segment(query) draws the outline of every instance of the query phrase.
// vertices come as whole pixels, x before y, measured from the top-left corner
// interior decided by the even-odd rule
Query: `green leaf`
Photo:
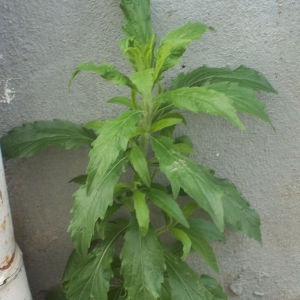
[[[223,179],[215,178],[215,182],[221,187],[224,192],[223,200],[224,214],[224,218],[226,223],[231,225],[235,230],[241,231],[249,237],[261,242],[260,218],[256,211],[250,207],[250,204],[246,201],[238,190],[229,180]]]
[[[93,121],[89,121],[88,123],[83,124],[83,128],[84,127],[88,129],[94,130],[95,132],[99,132],[98,131],[104,124],[104,122],[99,120],[91,120]]]
[[[235,83],[223,82],[215,84],[209,85],[208,87],[213,89],[228,96],[233,102],[233,106],[239,111],[245,113],[250,114],[259,118],[271,124],[269,117],[265,110],[265,106],[256,96],[254,90],[247,88],[242,87]]]
[[[185,192],[196,201],[199,206],[208,212],[220,231],[223,231],[224,226],[223,213],[223,207],[222,200],[223,192],[218,185],[214,183],[208,170],[198,165],[188,158],[181,154],[173,143],[171,139],[162,136],[157,138],[152,137],[151,142],[154,151],[160,165],[160,167],[171,183],[174,195],[177,195],[181,186]]]
[[[87,183],[88,193],[89,194],[94,190],[101,189],[100,183],[104,175],[110,167],[117,159],[121,153],[127,149],[128,141],[137,134],[137,127],[136,125],[141,115],[141,113],[137,111],[127,111],[118,116],[116,119],[107,120],[100,130],[99,135],[92,145],[92,149],[90,152],[90,160],[87,171],[88,175],[88,179]]]
[[[123,105],[130,108],[131,109],[133,109],[134,108],[132,100],[126,97],[118,96],[119,97],[114,97],[108,100],[107,102],[110,103],[115,103]]]
[[[206,66],[203,66],[185,74],[183,73],[179,74],[172,84],[171,89],[177,89],[183,87],[201,86],[205,84],[212,84],[222,82],[226,82],[237,83],[239,86],[256,90],[263,90],[263,91],[276,93],[276,91],[262,74],[253,69],[249,68],[245,66],[241,66],[234,70],[227,67],[219,68],[210,68]]]
[[[191,140],[188,136],[184,135],[182,136],[178,136],[180,137],[175,138],[174,142],[179,152],[186,153],[192,153],[194,152],[193,147],[192,141]]]
[[[98,187],[92,190],[90,194],[87,193],[86,185],[80,187],[73,196],[75,200],[72,210],[73,216],[69,226],[68,231],[71,232],[71,237],[76,249],[82,254],[86,254],[90,244],[94,231],[95,224],[98,219],[103,219],[104,218],[108,207],[112,205],[113,199],[114,187],[118,181],[120,176],[127,161],[126,157],[121,157],[114,162],[101,177],[97,179],[97,183]]]
[[[150,0],[142,0],[144,1],[136,0],[121,0],[120,6],[123,12],[125,20],[125,24],[123,27],[124,32],[128,37],[132,38],[137,41],[140,45],[144,45],[148,42],[152,35],[152,28],[150,6]]]
[[[188,235],[182,230],[178,228],[172,228],[171,231],[176,238],[182,243],[183,247],[183,253],[182,258],[184,261],[189,253],[190,253],[192,245],[192,242]]]
[[[194,113],[203,112],[213,115],[219,115],[223,117],[239,128],[244,130],[244,127],[237,115],[236,110],[231,99],[226,95],[211,88],[207,87],[193,87],[189,88],[180,88],[175,90],[169,91],[157,97],[156,101],[163,103],[168,102],[175,106],[176,108],[188,110],[194,112]]]
[[[188,221],[190,225],[190,231],[200,235],[207,239],[211,241],[225,241],[225,238],[224,233],[220,232],[214,224],[209,221],[197,218],[188,218]]]
[[[184,53],[186,48],[192,41],[197,40],[203,35],[207,28],[206,26],[200,23],[193,23],[189,22],[183,26],[170,32],[161,40],[161,44],[157,52],[156,57],[156,63],[154,77],[155,79],[159,78],[160,74],[178,64],[179,63],[179,59]]]
[[[153,69],[147,69],[142,71],[134,73],[130,76],[132,81],[138,90],[144,98],[151,100],[151,94],[153,87],[154,83],[153,76]]]
[[[181,224],[186,227],[189,227],[189,225],[181,210],[179,206],[170,195],[163,191],[159,189],[155,188],[150,188],[147,194],[149,198],[154,204],[160,208],[171,217],[173,218]]]
[[[88,72],[92,72],[97,74],[108,81],[114,82],[118,85],[126,85],[134,90],[135,88],[133,84],[128,77],[117,70],[116,69],[113,65],[106,62],[103,63],[99,65],[95,64],[92,62],[85,62],[87,63],[82,63],[77,66],[77,67],[74,71],[69,82],[69,89],[74,79],[78,74],[79,73],[83,71]]]
[[[183,120],[183,118],[177,117],[168,117],[161,119],[153,123],[150,130],[152,131],[150,132],[155,132],[164,129],[164,128],[172,126],[182,122]]]
[[[166,262],[167,266],[168,280],[170,284],[170,288],[172,297],[171,300],[215,300],[214,295],[205,287],[201,281],[200,276],[194,271],[184,262],[177,257],[168,252],[165,252]]]
[[[57,286],[48,291],[47,295],[45,299],[48,300],[67,300],[64,290],[62,286]]]
[[[145,185],[146,184],[149,188],[151,180],[149,172],[148,165],[145,155],[138,146],[135,146],[131,148],[129,155],[129,159],[134,169],[137,173]]]
[[[147,235],[143,237],[140,233],[138,224],[135,219],[132,219],[130,226],[125,235],[125,242],[121,252],[122,265],[121,266],[121,272],[124,278],[124,285],[128,293],[127,300],[145,299],[150,300],[159,298],[161,291],[161,286],[164,279],[163,275],[165,266],[162,247],[153,228],[149,227]]]
[[[137,190],[138,191],[135,191],[133,195],[134,203],[134,207],[136,214],[136,216],[142,236],[146,235],[148,231],[150,219],[150,214],[148,206],[146,200],[146,195],[143,193]]]
[[[191,227],[189,229],[183,228],[183,229],[189,237],[192,243],[192,247],[204,260],[214,271],[219,272],[218,266],[214,252],[212,248],[207,241],[201,230],[197,230],[197,223],[193,225],[193,222],[190,222]]]
[[[214,300],[227,300],[227,296],[223,291],[221,287],[215,279],[209,276],[205,275],[201,275],[200,280],[200,281],[209,291],[214,297]]]
[[[7,159],[12,159],[16,158],[29,157],[41,151],[47,147],[52,146],[58,147],[67,150],[73,150],[84,145],[90,145],[96,137],[93,131],[89,130],[78,124],[73,123],[69,121],[59,120],[54,120],[52,121],[38,121],[31,123],[26,123],[9,131],[7,135],[3,136],[0,140],[1,147],[4,155]]]
[[[68,264],[72,271],[72,275],[69,269],[67,279],[64,275],[64,280],[68,279],[67,284],[67,293],[68,299],[85,300],[99,299],[108,300],[107,295],[110,285],[110,280],[113,276],[113,272],[111,266],[114,254],[114,244],[117,238],[121,235],[128,225],[123,223],[117,224],[113,224],[111,223],[109,228],[106,228],[109,232],[106,239],[99,245],[94,248],[86,257],[82,258],[74,256],[75,262],[69,261]]]

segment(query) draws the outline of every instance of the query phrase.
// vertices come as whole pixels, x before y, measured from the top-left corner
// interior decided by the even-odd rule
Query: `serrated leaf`
[[[150,213],[146,200],[146,195],[138,190],[134,192],[133,197],[134,203],[134,207],[136,214],[136,216],[142,236],[146,235],[148,231],[150,220]]]
[[[69,260],[67,268],[67,279],[64,275],[64,280],[67,280],[67,293],[68,299],[81,300],[86,300],[99,299],[108,300],[107,295],[110,285],[110,280],[113,275],[111,265],[114,253],[114,242],[127,227],[127,224],[121,223],[119,224],[110,224],[110,228],[108,228],[109,234],[107,234],[107,239],[97,246],[85,257],[81,258],[76,254],[71,258],[75,259],[74,263]],[[72,273],[68,270],[68,266],[71,266]]]
[[[183,73],[179,74],[177,78],[173,82],[171,89],[176,89],[182,87],[201,86],[205,84],[210,84],[222,82],[227,82],[236,83],[240,86],[251,89],[256,90],[263,90],[263,91],[276,93],[276,91],[262,74],[255,70],[245,66],[241,66],[234,70],[232,70],[228,67],[218,68],[210,68],[206,66],[203,66],[185,74]]]
[[[124,32],[128,37],[132,38],[137,41],[140,45],[144,45],[148,42],[152,35],[152,28],[150,6],[150,0],[142,0],[144,1],[136,0],[121,0],[120,6],[123,12],[125,20],[125,24],[123,27]]]
[[[121,267],[121,272],[124,278],[124,285],[128,293],[127,299],[132,300],[141,299],[154,300],[159,298],[161,291],[161,286],[164,279],[163,275],[165,267],[163,252],[160,242],[153,228],[149,227],[147,235],[143,237],[139,231],[139,227],[135,219],[132,219],[128,230],[125,235],[125,241],[121,253],[122,264]]]
[[[54,120],[52,121],[38,121],[31,123],[26,123],[19,127],[16,127],[10,131],[0,139],[0,142],[3,154],[7,159],[30,157],[35,154],[50,146],[58,147],[67,150],[73,150],[84,145],[91,145],[96,136],[93,131],[89,130],[78,124],[69,121],[59,120]]]
[[[221,187],[224,192],[223,200],[224,214],[224,218],[226,223],[231,225],[235,230],[241,231],[249,237],[261,242],[260,218],[256,211],[252,208],[251,208],[249,203],[245,200],[240,192],[229,180],[223,179],[215,178],[216,183]]]
[[[208,87],[225,94],[227,96],[233,101],[233,106],[239,111],[245,113],[250,114],[259,118],[266,122],[271,123],[270,119],[268,115],[265,110],[265,106],[256,96],[254,90],[247,88],[242,87],[235,83],[223,82],[210,85]]]
[[[155,188],[150,188],[147,194],[149,198],[154,204],[160,208],[171,217],[173,218],[181,224],[186,227],[189,227],[189,225],[181,210],[179,206],[171,196],[162,190]]]
[[[98,187],[92,190],[90,194],[87,193],[86,185],[82,186],[75,192],[73,196],[75,200],[72,210],[73,216],[69,226],[68,231],[71,232],[71,237],[76,249],[82,254],[86,254],[91,242],[94,231],[95,224],[98,219],[103,219],[109,206],[113,204],[113,199],[114,187],[118,181],[124,166],[127,162],[127,157],[121,157],[114,162],[101,177],[97,178],[97,183]]]
[[[69,88],[70,88],[73,81],[76,76],[82,71],[95,73],[99,75],[108,81],[116,83],[118,85],[126,85],[134,90],[135,88],[133,84],[128,77],[117,70],[116,69],[112,64],[105,62],[99,65],[96,64],[92,62],[85,62],[87,63],[82,63],[78,65],[76,69],[74,71],[69,82]]]
[[[150,130],[152,131],[150,132],[155,132],[163,129],[167,127],[169,127],[180,123],[184,120],[181,118],[171,117],[168,117],[161,119],[153,123]]]
[[[209,291],[214,297],[215,300],[227,300],[227,296],[223,291],[221,287],[217,281],[213,278],[209,276],[205,275],[201,275],[200,280],[200,281]]]
[[[148,166],[147,160],[144,153],[141,150],[138,146],[133,146],[129,153],[129,159],[134,169],[137,173],[145,185],[150,186],[150,183],[151,181]]]
[[[237,115],[236,110],[231,99],[226,95],[211,88],[207,87],[193,87],[189,88],[180,88],[175,90],[169,91],[157,97],[156,101],[160,103],[170,103],[176,107],[176,108],[183,109],[194,112],[195,113],[202,112],[213,115],[222,116],[240,129],[244,129],[244,126],[241,122]]]
[[[208,170],[197,164],[180,153],[176,148],[171,139],[162,136],[157,138],[152,137],[151,141],[152,147],[159,162],[161,169],[170,181],[174,195],[178,194],[181,188],[191,197],[196,201],[199,206],[208,212],[220,231],[223,231],[224,226],[223,213],[223,206],[222,201],[223,191],[212,180]]]
[[[161,40],[161,44],[157,51],[156,58],[156,63],[154,77],[155,79],[159,78],[160,74],[174,66],[179,63],[179,59],[184,53],[186,48],[192,41],[197,40],[203,35],[207,28],[204,24],[198,23],[193,23],[189,22],[183,26],[174,30],[170,32]]]
[[[128,97],[119,96],[118,97],[114,97],[108,100],[107,102],[110,103],[114,103],[123,105],[130,108],[131,109],[135,108],[134,107],[131,99],[127,98]]]
[[[184,262],[174,255],[168,252],[165,253],[167,267],[168,279],[172,296],[171,300],[215,300],[214,296],[202,283],[198,274],[194,271]]]
[[[183,253],[182,258],[184,261],[189,253],[190,253],[192,245],[192,242],[188,235],[182,230],[178,228],[172,228],[171,231],[176,238],[182,243],[183,247]]]
[[[92,145],[92,149],[90,152],[90,159],[87,170],[88,176],[87,186],[89,195],[94,190],[101,189],[99,183],[105,173],[110,167],[112,163],[114,163],[121,153],[127,149],[128,141],[137,134],[137,127],[136,125],[141,115],[141,113],[137,111],[128,111],[121,114],[116,119],[107,120],[101,129],[97,138]]]

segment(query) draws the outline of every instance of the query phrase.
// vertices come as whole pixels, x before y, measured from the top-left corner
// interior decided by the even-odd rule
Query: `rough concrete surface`
[[[226,0],[220,1],[200,0],[152,0],[154,28],[160,35],[189,21],[201,21],[215,28],[216,32],[209,32],[198,42],[194,42],[182,59],[186,71],[203,64],[219,67],[226,65],[233,67],[243,64],[263,72],[277,90],[278,94],[261,94],[276,130],[266,124],[248,116],[241,116],[247,127],[246,132],[241,132],[222,119],[201,115],[187,114],[189,126],[179,129],[191,135],[196,148],[195,158],[198,162],[216,170],[218,175],[230,178],[243,192],[246,197],[261,215],[262,223],[263,247],[238,233],[228,233],[227,244],[214,244],[221,270],[217,276],[232,299],[300,300],[300,241],[299,237],[300,219],[300,49],[300,0]],[[97,118],[104,119],[118,114],[120,108],[106,103],[107,99],[128,90],[107,83],[92,74],[79,75],[71,90],[68,94],[67,85],[71,72],[79,62],[91,60],[97,62],[108,61],[113,63],[124,72],[130,71],[129,65],[119,56],[118,41],[122,34],[120,28],[122,21],[118,0],[48,0],[1,0],[0,5],[0,130],[2,135],[12,127],[29,121],[58,118],[81,122]],[[43,299],[43,292],[59,280],[71,247],[70,239],[66,231],[70,217],[69,211],[72,205],[72,194],[76,187],[67,183],[69,179],[84,171],[87,158],[87,148],[68,153],[55,149],[50,149],[32,158],[6,163],[6,173],[17,239],[23,251],[31,289],[35,299]],[[190,263],[198,271],[210,272],[200,259],[192,255],[188,258]],[[170,71],[167,78],[172,78],[175,73]]]

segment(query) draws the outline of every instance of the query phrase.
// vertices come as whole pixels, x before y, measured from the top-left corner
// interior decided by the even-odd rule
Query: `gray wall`
[[[300,299],[300,240],[299,236],[300,220],[300,97],[300,0],[216,0],[152,0],[154,27],[160,35],[189,21],[201,21],[216,28],[216,32],[210,32],[191,46],[182,60],[188,70],[201,64],[237,67],[240,63],[255,68],[264,73],[278,91],[278,95],[260,94],[276,128],[275,132],[266,124],[247,116],[241,116],[247,127],[247,131],[241,132],[222,119],[201,115],[187,115],[189,126],[179,129],[193,136],[196,152],[195,159],[208,167],[216,169],[218,175],[230,178],[259,212],[262,220],[263,247],[239,234],[228,233],[228,241],[226,245],[215,244],[221,270],[218,278],[230,295],[230,299],[267,299],[271,300]],[[113,86],[90,74],[80,75],[74,84],[70,94],[67,90],[67,85],[71,72],[79,62],[91,60],[98,62],[105,60],[113,63],[125,73],[131,69],[119,55],[118,41],[122,34],[120,28],[122,18],[118,1],[101,0],[48,0],[1,0],[0,5],[0,127],[1,135],[14,126],[29,121],[58,118],[81,122],[97,118],[104,119],[118,114],[120,108],[106,104],[106,99],[128,90]],[[69,235],[65,232],[70,218],[71,196],[76,186],[67,183],[70,178],[84,171],[87,158],[87,149],[67,153],[56,149],[50,149],[35,157],[7,163],[6,172],[17,240],[24,252],[24,258],[34,299],[42,299],[43,292],[58,281],[71,248]],[[189,261],[195,268],[206,272],[206,268],[196,256],[190,256]],[[235,296],[230,290],[230,285],[241,296]]]

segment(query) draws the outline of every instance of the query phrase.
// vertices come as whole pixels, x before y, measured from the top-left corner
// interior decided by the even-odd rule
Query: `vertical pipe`
[[[15,241],[12,221],[6,185],[1,151],[0,147],[0,300],[32,300],[24,267],[22,254]]]

